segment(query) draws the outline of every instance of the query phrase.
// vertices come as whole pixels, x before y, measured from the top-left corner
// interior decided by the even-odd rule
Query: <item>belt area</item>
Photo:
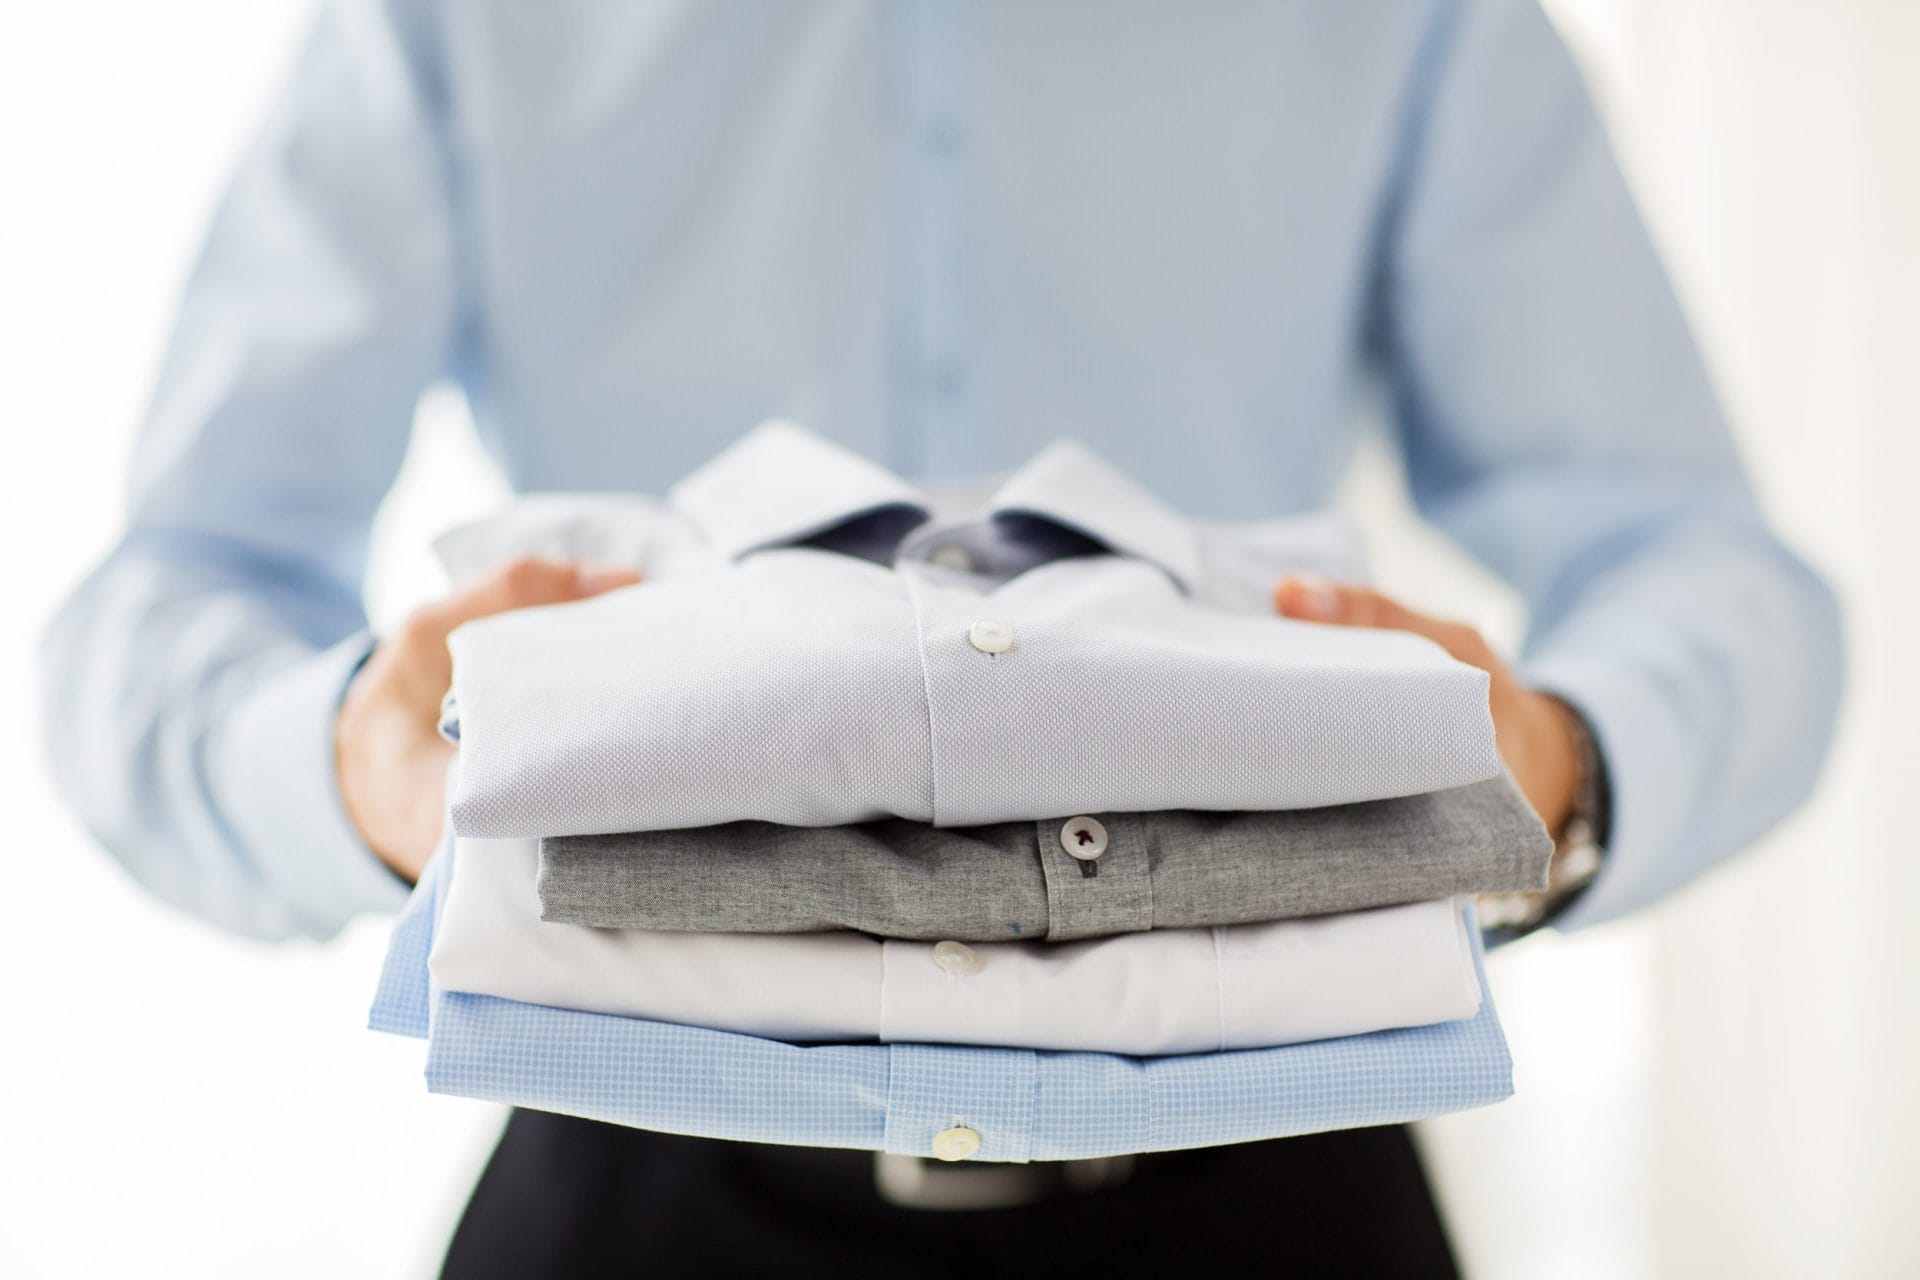
[[[866,1192],[895,1207],[928,1212],[977,1211],[1020,1208],[1061,1197],[1090,1194],[1119,1187],[1135,1176],[1136,1158],[1129,1155],[1092,1159],[1017,1164],[995,1163],[950,1163],[912,1155],[839,1149],[754,1146],[754,1161],[814,1183],[840,1184],[850,1196]]]
[[[902,1208],[937,1211],[1004,1209],[1034,1204],[1062,1195],[1085,1194],[1122,1185],[1132,1176],[1134,1157],[1123,1156],[1032,1164],[951,1164],[916,1156],[881,1152],[874,1155],[875,1186],[883,1199]]]

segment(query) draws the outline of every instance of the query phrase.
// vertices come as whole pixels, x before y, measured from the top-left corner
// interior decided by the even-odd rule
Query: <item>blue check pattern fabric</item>
[[[1511,1061],[1486,982],[1477,932],[1474,953],[1484,999],[1473,1019],[1269,1049],[1153,1058],[921,1045],[798,1045],[680,1025],[581,1013],[434,988],[426,964],[450,866],[450,847],[430,863],[394,930],[370,1020],[373,1029],[426,1039],[428,1090],[667,1132],[757,1142],[929,1155],[935,1134],[962,1123],[981,1135],[978,1160],[1009,1162],[1075,1159],[1215,1145],[1412,1120],[1498,1102],[1512,1094]]]

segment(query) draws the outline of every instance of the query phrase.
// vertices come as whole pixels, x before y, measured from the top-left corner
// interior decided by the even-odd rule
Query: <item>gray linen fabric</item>
[[[1520,793],[1505,775],[1485,782],[1421,796],[1318,809],[1248,813],[1170,812],[1094,815],[1107,834],[1107,850],[1091,862],[1069,855],[1061,837],[1085,818],[945,829],[897,819],[836,827],[791,827],[756,821],[636,834],[551,838],[541,842],[538,888],[544,920],[646,930],[771,933],[853,929],[889,938],[928,940],[1077,939],[1162,928],[1254,923],[1486,892],[1542,889],[1552,843]]]

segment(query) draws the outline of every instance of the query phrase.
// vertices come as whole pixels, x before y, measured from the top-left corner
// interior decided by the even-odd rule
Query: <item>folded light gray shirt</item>
[[[1267,592],[1293,560],[1263,524],[1229,531],[1189,521],[1082,446],[1058,441],[982,497],[934,495],[797,428],[770,423],[682,481],[625,549],[639,554],[644,583],[574,603],[515,610],[463,625],[449,637],[454,682],[442,729],[461,743],[449,823],[462,837],[513,838],[666,830],[752,820],[816,827],[891,818],[955,828],[1111,811],[1292,809],[1411,795],[1482,781],[1500,771],[1484,673],[1412,633],[1319,625],[1275,616]],[[478,566],[551,516],[551,510],[455,533],[441,543],[449,565]]]
[[[796,827],[756,821],[630,834],[550,838],[541,841],[538,891],[544,920],[658,931],[781,933],[850,929],[892,939],[984,941],[1087,938],[1156,929],[1256,923],[1481,893],[1543,889],[1553,844],[1524,798],[1505,774],[1483,783],[1405,798],[1296,811],[1112,813],[948,829],[897,819],[834,827]]]

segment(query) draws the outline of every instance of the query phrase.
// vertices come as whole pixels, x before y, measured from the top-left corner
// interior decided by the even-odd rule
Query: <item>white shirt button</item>
[[[1009,625],[997,619],[980,619],[973,623],[968,632],[968,640],[972,646],[983,653],[998,654],[1008,651],[1013,646],[1013,631]]]
[[[971,573],[975,568],[975,559],[965,547],[955,544],[948,544],[935,549],[928,557],[932,563],[944,568],[958,572]]]
[[[932,1142],[932,1153],[935,1158],[947,1162],[954,1162],[968,1159],[977,1154],[981,1146],[981,1136],[974,1130],[965,1126],[955,1126],[936,1134]]]
[[[1060,835],[1061,846],[1073,857],[1085,861],[1097,860],[1108,848],[1108,833],[1102,824],[1094,818],[1082,816],[1070,819],[1063,825]]]
[[[932,950],[932,960],[937,967],[951,975],[962,976],[973,974],[979,970],[982,962],[977,952],[964,943],[950,940],[937,943]]]

